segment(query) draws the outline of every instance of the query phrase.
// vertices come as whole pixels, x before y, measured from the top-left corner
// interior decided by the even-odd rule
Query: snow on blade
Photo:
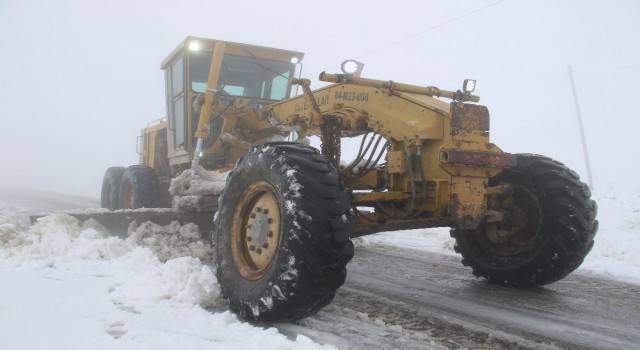
[[[199,173],[192,177],[190,169],[184,171],[178,176],[172,179],[169,192],[174,195],[182,194],[183,195],[219,195],[222,191],[225,185],[228,172],[222,173],[215,171],[208,171],[201,167],[200,168]]]
[[[201,202],[202,196],[211,195],[219,195],[223,190],[225,185],[228,172],[222,173],[215,171],[208,171],[200,166],[198,174],[192,176],[190,169],[184,171],[179,175],[171,180],[169,191],[173,196],[173,207],[182,211],[202,211]]]

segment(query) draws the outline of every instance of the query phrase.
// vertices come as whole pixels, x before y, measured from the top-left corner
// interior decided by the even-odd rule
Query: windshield
[[[281,100],[287,97],[289,92],[289,81],[291,77],[293,65],[288,62],[275,61],[242,56],[225,54],[222,66],[217,88],[223,90],[229,94],[235,96],[274,100]],[[191,89],[196,92],[205,92],[212,58],[212,52],[195,51],[191,52],[190,73]]]

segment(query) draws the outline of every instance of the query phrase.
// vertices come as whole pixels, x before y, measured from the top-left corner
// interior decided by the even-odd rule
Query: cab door
[[[184,56],[182,55],[175,59],[165,71],[167,111],[169,127],[174,137],[169,137],[170,148],[174,151],[185,150],[186,146],[186,139],[185,114],[186,110],[185,101],[185,69]]]

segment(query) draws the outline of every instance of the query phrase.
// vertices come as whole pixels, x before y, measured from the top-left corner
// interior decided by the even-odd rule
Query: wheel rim
[[[500,209],[505,215],[505,219],[502,221],[485,225],[483,234],[493,254],[504,257],[512,257],[526,253],[534,249],[539,241],[542,224],[542,211],[541,206],[536,195],[528,189],[519,185],[512,185],[513,193],[499,203]]]
[[[281,205],[275,190],[271,185],[263,181],[259,181],[250,185],[243,193],[238,201],[234,215],[235,220],[232,225],[231,242],[233,261],[241,275],[247,279],[254,280],[262,278],[273,264],[280,240],[281,222]]]
[[[106,199],[106,206],[104,206],[108,209],[113,210],[113,206],[114,202],[113,195],[112,187],[110,183],[109,183],[105,185],[105,188],[102,197]]]
[[[121,199],[122,209],[132,209],[133,207],[133,186],[130,184],[126,184],[123,190],[123,196]]]

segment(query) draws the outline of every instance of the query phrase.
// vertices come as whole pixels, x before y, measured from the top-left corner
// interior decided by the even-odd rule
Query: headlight
[[[189,43],[189,49],[192,51],[199,51],[200,47],[200,43],[197,41],[193,41]]]
[[[470,79],[465,79],[463,85],[463,91],[466,93],[470,93],[474,91],[476,86],[476,80]]]
[[[347,60],[341,63],[341,69],[343,73],[359,77],[362,71],[364,64],[360,62],[353,60]]]

